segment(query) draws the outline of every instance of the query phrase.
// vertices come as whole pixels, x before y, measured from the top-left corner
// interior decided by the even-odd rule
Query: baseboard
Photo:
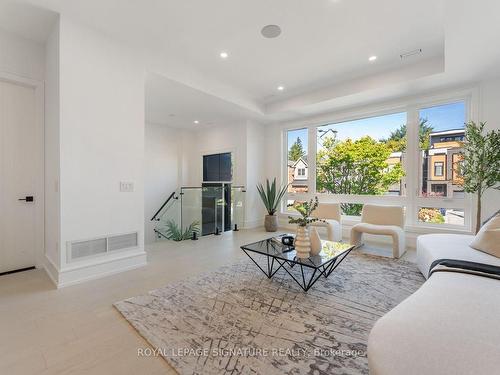
[[[147,256],[143,249],[140,250],[133,253],[128,253],[121,256],[110,259],[101,258],[93,264],[81,264],[83,265],[74,264],[66,268],[58,269],[50,259],[46,258],[45,269],[50,279],[53,281],[57,288],[61,288],[108,276],[134,269],[147,265]]]
[[[58,284],[58,276],[59,272],[58,268],[53,262],[47,255],[46,256],[45,254],[43,267],[48,276],[57,288]]]

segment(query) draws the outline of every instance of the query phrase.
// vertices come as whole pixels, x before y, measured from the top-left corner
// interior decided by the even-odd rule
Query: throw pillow
[[[489,254],[500,258],[500,215],[497,215],[484,224],[470,245],[474,249],[482,251]]]

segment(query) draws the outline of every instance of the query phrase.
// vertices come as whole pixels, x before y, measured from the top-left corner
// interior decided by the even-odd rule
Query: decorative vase
[[[316,228],[311,226],[310,231],[310,238],[311,248],[310,252],[311,256],[313,256],[317,255],[321,252],[322,246],[320,237]]]
[[[295,241],[294,243],[297,257],[302,259],[306,259],[310,256],[311,244],[309,234],[309,228],[304,226],[298,226]]]
[[[265,218],[265,228],[267,232],[276,232],[278,228],[278,217],[275,215],[266,215]]]

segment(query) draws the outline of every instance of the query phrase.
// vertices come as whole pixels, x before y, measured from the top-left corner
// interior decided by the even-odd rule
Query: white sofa
[[[370,334],[368,344],[368,357],[371,375],[446,375],[477,374],[486,375],[500,374],[500,280],[471,275],[448,272],[437,272],[416,292],[376,322]],[[417,258],[418,266],[423,275],[427,278],[430,265],[436,259],[457,259],[490,264],[500,266],[500,259],[473,249],[468,246],[474,236],[445,234],[433,234],[419,237],[417,243]]]
[[[474,236],[468,235],[440,234],[432,234],[430,235],[422,235],[417,238],[417,266],[426,279],[427,278],[430,266],[435,260],[442,259],[456,259],[489,264],[500,266],[500,258],[498,258],[483,252],[475,250],[467,245],[471,243]]]

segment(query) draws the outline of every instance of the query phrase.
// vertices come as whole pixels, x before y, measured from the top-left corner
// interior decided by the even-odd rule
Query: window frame
[[[435,161],[434,164],[434,176],[437,177],[445,177],[444,172],[444,162],[440,161]],[[438,163],[441,169],[441,171],[439,175],[437,172]]]
[[[421,171],[418,160],[419,145],[418,136],[419,113],[421,109],[460,102],[464,102],[465,108],[465,122],[477,120],[478,102],[478,90],[475,86],[453,92],[446,92],[429,96],[424,96],[402,99],[375,107],[366,106],[360,109],[355,109],[319,116],[315,119],[298,121],[292,124],[283,124],[281,128],[283,144],[282,151],[282,183],[287,183],[286,169],[288,158],[287,132],[295,130],[308,129],[308,193],[286,193],[284,200],[307,200],[317,196],[320,202],[401,205],[405,207],[406,213],[406,230],[425,233],[427,229],[457,232],[471,232],[474,218],[473,205],[473,197],[469,194],[465,193],[463,198],[442,197],[420,197],[418,189]],[[405,167],[406,195],[397,196],[391,195],[353,195],[322,193],[316,191],[317,128],[329,124],[333,124],[398,113],[407,112],[407,158]],[[452,208],[464,210],[464,226],[445,224],[423,223],[418,220],[418,207]],[[342,215],[346,223],[353,222],[359,222],[360,218]],[[285,203],[282,207],[281,214],[288,216]]]

